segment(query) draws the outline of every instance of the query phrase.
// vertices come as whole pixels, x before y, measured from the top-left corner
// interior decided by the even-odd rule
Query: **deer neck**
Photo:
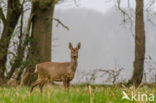
[[[72,68],[75,72],[77,65],[77,59],[71,58],[71,62]]]

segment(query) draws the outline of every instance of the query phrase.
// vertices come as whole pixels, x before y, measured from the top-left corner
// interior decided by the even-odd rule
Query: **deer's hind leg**
[[[39,86],[40,86],[40,91],[42,95],[42,90],[45,83],[46,82],[41,82]]]
[[[41,81],[39,80],[35,81],[31,86],[31,88],[30,92],[31,94],[34,88],[35,86],[36,88],[36,86],[41,84]]]

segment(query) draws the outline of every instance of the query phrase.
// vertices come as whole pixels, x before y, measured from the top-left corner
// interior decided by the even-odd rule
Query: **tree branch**
[[[57,21],[58,24],[56,26],[57,28],[59,24],[63,26],[61,27],[63,27],[69,31],[70,30],[68,26],[64,25],[59,19],[55,18],[52,19],[56,21]]]
[[[22,39],[21,39],[23,35],[23,21],[24,13],[23,9],[25,1],[26,0],[23,0],[22,4],[21,5],[21,14],[20,27],[20,38],[19,36],[20,43],[19,41],[20,45],[22,43]]]
[[[124,16],[124,20],[122,21],[126,22],[125,16],[127,16],[131,23],[130,24],[130,29],[133,37],[134,37],[133,28],[133,21],[131,16],[125,11],[121,8],[120,3],[121,5],[121,0],[117,0],[117,7],[121,12]],[[128,6],[130,6],[129,1],[129,0],[128,1]]]
[[[120,5],[121,1],[119,0],[117,0],[117,5],[119,10],[130,19],[131,19],[131,18],[127,12],[126,12],[122,9],[121,9]]]
[[[2,8],[0,6],[0,20],[1,18],[4,25],[6,23],[6,19],[3,12]]]
[[[146,9],[145,7],[145,12],[147,9],[147,11],[155,4],[155,0],[150,0],[149,3],[148,2]]]
[[[32,20],[34,16],[34,13],[31,13],[29,18],[26,30],[26,35],[28,35],[30,30]]]

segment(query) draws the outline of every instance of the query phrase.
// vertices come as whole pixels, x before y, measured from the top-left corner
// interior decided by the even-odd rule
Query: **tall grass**
[[[90,92],[87,86],[72,86],[69,91],[67,91],[61,86],[51,86],[53,87],[45,86],[43,90],[43,94],[40,93],[39,88],[35,88],[32,94],[29,93],[30,88],[28,87],[15,87],[17,88],[9,87],[11,88],[1,87],[0,90],[0,103],[132,103],[132,101],[124,100],[122,100],[122,89],[120,88],[115,89],[115,88],[108,86],[92,86],[91,90]],[[152,93],[154,93],[156,97],[156,90],[155,88],[148,88],[146,89],[142,88],[141,91]],[[155,102],[146,102],[149,103],[156,103],[156,99]],[[135,101],[134,103],[136,103]],[[145,101],[144,103],[146,103]]]

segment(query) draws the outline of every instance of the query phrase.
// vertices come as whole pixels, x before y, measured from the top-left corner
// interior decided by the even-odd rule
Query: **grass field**
[[[91,86],[91,89],[89,89],[88,88],[87,86],[72,86],[69,91],[65,91],[65,89],[61,86],[47,86],[43,88],[43,93],[41,96],[39,89],[40,88],[35,88],[32,94],[29,93],[30,88],[26,87],[15,87],[17,88],[9,87],[1,87],[0,90],[0,103],[156,103],[156,100],[152,102],[134,102],[124,99],[123,101],[122,99],[123,93],[122,95],[123,88],[116,88],[116,89],[110,86]],[[149,95],[151,93],[153,93],[155,97],[153,98],[156,99],[156,88],[152,88],[152,87],[150,88],[143,88],[139,89],[139,92],[145,92]],[[129,90],[125,90],[126,94],[127,93],[131,92]],[[90,94],[89,90],[90,90],[91,90],[91,94]]]

